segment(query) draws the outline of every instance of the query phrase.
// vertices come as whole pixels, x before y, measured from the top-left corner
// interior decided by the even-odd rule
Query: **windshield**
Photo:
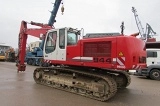
[[[149,50],[151,51],[147,50],[147,58],[150,57],[154,58],[152,57],[157,58],[158,56],[157,55],[157,51],[153,51]]]

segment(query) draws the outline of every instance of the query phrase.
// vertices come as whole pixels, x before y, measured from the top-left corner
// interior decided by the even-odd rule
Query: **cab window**
[[[67,37],[67,45],[73,45],[77,44],[77,35],[76,34],[72,32],[68,32]]]
[[[59,32],[59,48],[61,49],[65,49],[65,29],[60,29]]]
[[[54,51],[56,47],[57,33],[55,30],[54,32],[50,32],[48,35],[45,47],[45,51],[47,54],[53,52]]]
[[[157,52],[155,51],[147,51],[147,57],[153,57],[157,58]]]
[[[1,51],[0,49],[0,56],[4,56],[5,55],[4,51]]]

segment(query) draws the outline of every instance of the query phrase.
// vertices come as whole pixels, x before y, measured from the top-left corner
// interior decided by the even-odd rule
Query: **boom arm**
[[[139,32],[141,36],[141,39],[145,40],[147,42],[155,42],[156,40],[157,39],[153,38],[153,35],[157,34],[155,33],[157,32],[154,32],[152,28],[147,22],[146,27],[146,29],[144,33],[144,28],[143,28],[140,20],[139,20],[137,12],[135,8],[133,7],[132,6],[132,11],[134,14],[135,19]]]
[[[48,25],[51,26],[55,23],[53,22],[56,22],[55,18],[59,8],[60,4],[62,0],[56,0],[54,4],[54,7],[51,13],[50,19],[49,20]]]
[[[147,38],[151,38],[152,36],[156,34],[156,33],[148,23],[146,25],[146,34],[148,35]]]
[[[18,41],[19,39],[18,44],[18,48],[17,63],[16,65],[18,69],[17,68],[18,73],[20,71],[25,71],[26,65],[25,66],[24,61],[26,53],[26,47],[27,39],[28,35],[33,35],[31,36],[38,37],[39,39],[40,35],[41,34],[46,35],[47,31],[53,28],[53,23],[54,25],[56,15],[59,8],[60,4],[62,0],[55,0],[54,6],[52,11],[51,14],[48,24],[44,24],[40,23],[32,22],[29,24],[33,25],[41,27],[42,28],[27,28],[27,22],[23,21],[21,23],[20,31]],[[45,40],[44,38],[43,41]],[[43,43],[42,46],[44,45]]]
[[[134,15],[138,29],[141,36],[142,37],[144,37],[144,29],[138,16],[136,9],[133,7],[132,6],[132,11],[134,14]]]
[[[51,27],[53,27],[54,23],[56,22],[55,18],[59,8],[60,4],[62,1],[63,0],[55,0],[54,7],[53,5],[53,10],[51,12],[50,18],[47,25]],[[45,37],[43,37],[40,47],[41,48],[43,48],[44,44]]]
[[[28,35],[33,35],[31,36],[38,37],[39,39],[40,35],[40,34],[44,34],[45,35],[48,30],[52,28],[48,26],[48,29],[47,26],[44,26],[44,29],[43,27],[39,29],[37,28],[32,28],[28,29],[27,26],[27,22],[23,21],[22,20],[21,25],[19,36],[19,40],[18,47],[19,47],[18,51],[18,55],[17,60],[18,58],[16,66],[18,67],[18,71],[25,71],[26,64],[25,66],[24,62],[24,58],[26,54],[26,44]],[[41,24],[39,23],[37,25],[38,26]],[[35,25],[37,24],[33,24]]]

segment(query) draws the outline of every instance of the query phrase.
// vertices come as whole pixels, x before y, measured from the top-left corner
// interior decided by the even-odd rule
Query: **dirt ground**
[[[159,106],[160,104],[160,81],[151,80],[144,77],[139,77],[132,75],[131,74],[132,81],[131,83],[126,89],[120,90],[117,93],[113,98],[106,102],[102,102],[74,94],[68,92],[62,91],[45,86],[36,84],[33,79],[33,70],[37,67],[31,66],[27,66],[27,68],[25,72],[23,72],[17,73],[17,70],[15,64],[16,63],[0,62],[0,106]]]

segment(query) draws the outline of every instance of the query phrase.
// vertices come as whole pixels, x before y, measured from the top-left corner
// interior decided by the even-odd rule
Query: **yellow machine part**
[[[0,61],[5,61],[6,59],[5,54],[4,56],[0,56]]]
[[[0,56],[0,60],[5,60],[5,56]]]
[[[0,61],[5,61],[6,57],[5,59],[5,55],[4,51],[0,51]]]

